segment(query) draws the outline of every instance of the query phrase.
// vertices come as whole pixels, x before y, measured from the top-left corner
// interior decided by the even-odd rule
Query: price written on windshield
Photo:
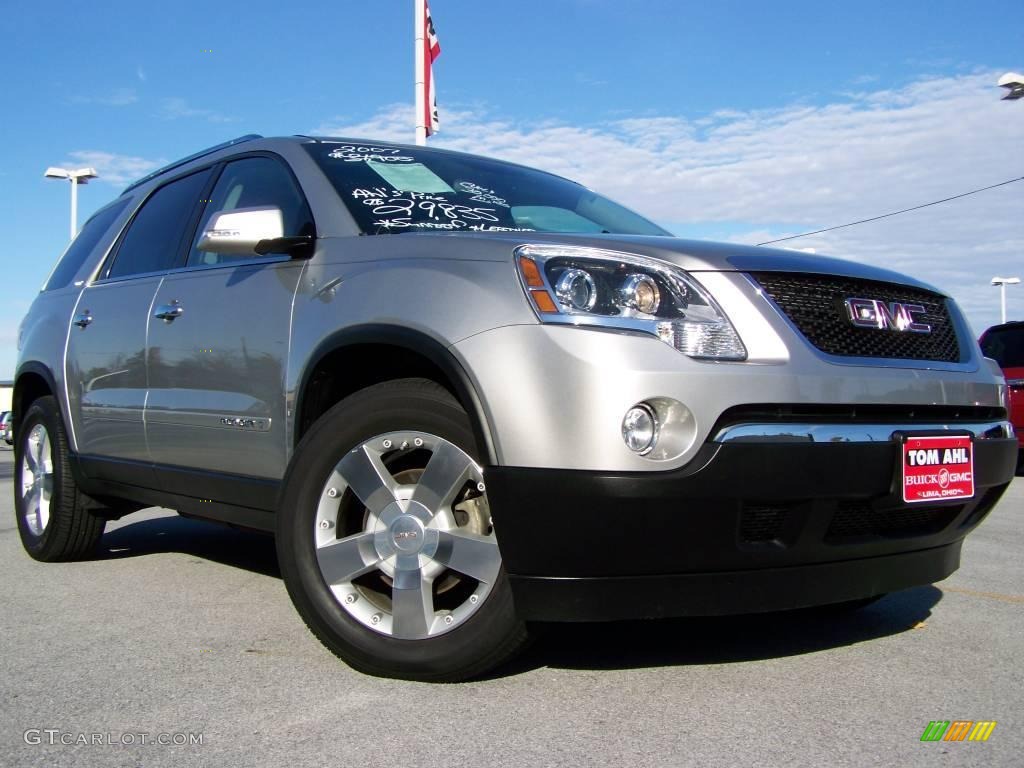
[[[372,161],[390,163],[413,163],[415,158],[402,155],[398,149],[371,146],[343,145],[331,151],[328,156],[333,159],[338,159],[348,162]]]
[[[431,194],[400,191],[380,187],[368,189],[364,188],[354,189],[351,196],[371,208],[372,214],[383,218],[373,223],[377,226],[389,228],[418,227],[448,229],[466,228],[473,222],[500,222],[494,208],[474,207],[452,203],[442,196]]]

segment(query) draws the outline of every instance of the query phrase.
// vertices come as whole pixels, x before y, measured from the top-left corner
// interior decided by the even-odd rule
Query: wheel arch
[[[38,398],[50,395],[56,397],[58,390],[55,379],[50,370],[42,362],[28,361],[19,366],[16,376],[12,396],[12,423],[16,433],[23,418],[28,406]]]
[[[296,391],[291,447],[295,447],[312,424],[324,411],[344,397],[368,386],[397,378],[416,377],[430,378],[449,390],[469,415],[475,439],[487,464],[498,464],[497,451],[483,402],[465,368],[444,344],[422,331],[406,327],[386,324],[365,324],[335,332],[322,341],[315,349],[301,375]]]

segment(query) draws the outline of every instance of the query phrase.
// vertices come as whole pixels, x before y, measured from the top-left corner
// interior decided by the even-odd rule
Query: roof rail
[[[218,144],[195,153],[158,169],[131,184],[124,189],[123,194],[171,170],[194,160],[240,143],[263,138],[260,134],[248,134],[243,136]]]

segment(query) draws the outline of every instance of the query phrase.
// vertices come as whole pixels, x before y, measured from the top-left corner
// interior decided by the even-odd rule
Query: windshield
[[[993,329],[986,333],[981,345],[984,354],[988,357],[995,359],[1002,368],[1024,367],[1024,325]]]
[[[391,234],[420,231],[530,231],[560,233],[595,233],[669,235],[667,231],[635,213],[571,181],[539,171],[474,156],[439,152],[415,147],[323,141],[303,145],[324,172],[365,234]]]

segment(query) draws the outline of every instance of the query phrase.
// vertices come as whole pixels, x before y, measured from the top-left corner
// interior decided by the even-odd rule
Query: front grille
[[[964,510],[964,505],[946,506],[921,506],[882,510],[874,509],[867,501],[841,501],[826,533],[825,541],[832,542],[845,539],[867,537],[896,538],[929,535],[942,531]]]
[[[990,512],[1005,490],[1007,486],[1003,485],[989,489],[975,508],[960,525],[961,528],[972,526],[978,523]]]
[[[945,298],[932,292],[889,283],[817,274],[759,272],[750,274],[813,346],[828,354],[839,356],[957,362],[961,360],[961,353],[955,330],[947,308]],[[931,326],[931,333],[904,332],[857,327],[850,322],[844,301],[851,298],[874,299],[884,303],[920,304],[926,312],[914,315],[914,320]]]
[[[772,506],[745,506],[742,512],[740,527],[740,540],[744,543],[765,543],[775,541],[779,536],[788,514],[788,509],[784,507]]]

